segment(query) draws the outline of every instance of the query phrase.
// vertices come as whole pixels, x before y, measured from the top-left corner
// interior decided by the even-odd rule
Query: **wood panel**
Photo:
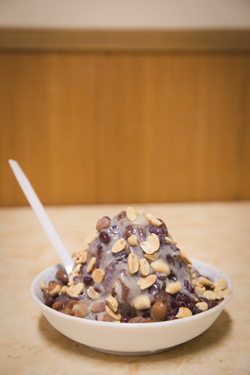
[[[162,29],[157,30],[125,29],[121,30],[113,29],[108,30],[102,29],[83,29],[79,30],[67,29],[29,29],[21,28],[17,29],[9,28],[0,28],[0,49],[4,50],[42,50],[63,51],[67,50],[74,51],[78,50],[89,51],[147,51],[221,51],[250,51],[250,29],[200,29],[185,29],[181,30],[175,29]]]
[[[76,204],[196,201],[250,199],[250,53],[154,53],[0,52],[0,202],[2,206],[25,205],[26,201],[7,163],[8,158],[16,159],[23,168],[44,204]]]

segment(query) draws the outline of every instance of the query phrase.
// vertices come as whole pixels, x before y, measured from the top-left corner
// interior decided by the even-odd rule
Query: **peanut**
[[[90,299],[91,298],[93,300],[95,300],[99,298],[99,293],[95,291],[94,287],[90,286],[87,291],[87,293]]]
[[[128,207],[126,210],[126,212],[128,220],[133,221],[135,221],[137,216],[136,212],[132,207]]]
[[[168,275],[170,274],[170,270],[168,265],[165,263],[161,261],[156,261],[151,263],[151,267],[157,272],[162,273],[164,273]]]
[[[110,295],[110,296],[105,299],[106,302],[110,309],[111,309],[115,312],[117,312],[118,306],[118,302],[116,298]]]
[[[179,282],[172,282],[174,283],[170,283],[166,286],[165,291],[170,294],[173,295],[179,293],[182,289],[182,284]]]
[[[208,306],[206,302],[198,302],[197,304],[196,302],[196,307],[199,307],[197,308],[203,311],[206,311],[208,308]]]
[[[145,215],[147,219],[152,225],[159,226],[162,224],[160,220],[156,219],[152,214],[148,213],[149,214],[145,214]]]
[[[98,232],[97,234],[97,230],[96,230],[88,236],[85,241],[85,244],[88,245],[97,238]]]
[[[150,268],[147,259],[143,258],[140,261],[140,271],[143,276],[147,276],[149,273]]]
[[[106,306],[106,311],[110,317],[116,321],[120,321],[121,317],[122,316],[118,313],[115,313],[114,311],[109,308],[109,306]]]
[[[103,282],[104,275],[104,271],[101,269],[97,269],[97,268],[93,270],[92,273],[92,277],[94,281],[95,282],[99,284],[101,284],[102,280]]]
[[[135,236],[134,234],[130,236],[127,241],[128,241],[129,245],[132,246],[136,246],[138,242],[137,243],[137,239],[136,234]]]
[[[150,306],[150,301],[148,297],[146,296],[139,296],[141,297],[137,297],[135,301],[134,306],[137,310],[141,310],[148,309]]]
[[[214,282],[214,286],[217,287],[221,288],[221,290],[225,290],[227,288],[227,284],[226,280],[220,279]]]
[[[144,290],[150,287],[155,283],[156,279],[156,275],[152,274],[154,275],[150,275],[140,279],[137,283],[137,285],[139,285],[142,291],[143,290]]]
[[[178,319],[184,318],[192,316],[192,313],[188,308],[182,307],[180,308],[179,309],[179,310],[176,316],[177,320]]]
[[[126,248],[126,242],[124,238],[122,238],[117,241],[115,243],[112,248],[112,252],[115,253],[116,253],[120,252]]]
[[[90,273],[94,268],[96,261],[96,257],[92,257],[89,262],[87,266],[87,272]]]
[[[200,284],[203,286],[209,286],[213,287],[214,286],[212,282],[206,278],[202,276],[200,278],[199,276],[199,280],[198,278]]]
[[[130,274],[133,274],[137,272],[139,267],[139,262],[137,257],[134,253],[130,253],[128,257],[128,267]]]
[[[207,290],[209,291],[205,291],[204,294],[204,296],[208,299],[213,301],[214,299],[215,301],[216,297],[213,291]]]

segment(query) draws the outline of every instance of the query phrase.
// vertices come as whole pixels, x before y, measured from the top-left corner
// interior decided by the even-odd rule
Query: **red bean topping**
[[[126,217],[126,211],[121,211],[118,215],[118,220],[120,220]]]
[[[175,320],[176,319],[175,315],[168,315],[167,319],[168,321],[171,320]]]
[[[68,284],[68,277],[67,273],[65,269],[62,269],[58,270],[56,274],[56,278],[66,284],[67,282]]]
[[[128,323],[130,319],[130,318],[131,317],[125,316],[121,318],[120,322],[123,323]]]
[[[167,307],[163,302],[157,301],[157,303],[156,301],[152,307],[151,311],[151,315],[150,315],[152,320],[157,321],[162,321],[166,320],[168,311]]]
[[[194,293],[194,289],[187,279],[185,279],[183,283],[185,290],[186,288],[189,292]]]
[[[130,225],[126,227],[123,234],[123,237],[127,240],[131,235],[136,234],[136,231],[134,227]]]
[[[53,309],[57,310],[61,310],[63,306],[63,303],[59,301],[57,301],[53,303],[52,308]]]
[[[103,302],[96,302],[91,308],[91,310],[92,312],[97,313],[104,312],[105,310],[105,303]]]
[[[160,228],[167,237],[168,235],[168,230],[166,226],[166,225],[163,220],[159,219],[157,220],[159,220],[163,223],[157,228]]]
[[[106,217],[104,217],[99,220],[98,221],[96,225],[96,229],[99,231],[103,230],[101,229],[109,228],[110,224],[110,219]]]
[[[82,315],[80,311],[76,310],[74,310],[73,312],[72,310],[72,315],[76,317],[82,318]]]
[[[93,285],[94,282],[92,277],[88,275],[84,276],[83,275],[83,280],[84,284],[88,286]]]
[[[112,318],[107,314],[104,314],[102,319],[103,320],[101,321],[112,322]]]
[[[161,228],[153,225],[150,225],[148,229],[150,233],[155,233],[156,235],[163,234],[163,232]]]
[[[48,289],[44,289],[43,294],[44,300],[49,297],[51,296],[49,290]]]
[[[132,318],[127,322],[130,323],[148,323],[152,322],[152,320],[145,318],[141,316],[137,316],[137,317]]]
[[[52,297],[48,297],[47,299],[46,297],[45,304],[46,305],[49,307],[53,307],[52,306],[55,301]]]
[[[111,239],[108,233],[104,231],[102,231],[99,236],[100,240],[105,243],[111,242],[110,241]]]
[[[72,309],[69,307],[65,307],[65,309],[61,311],[64,313],[68,315],[72,315]]]

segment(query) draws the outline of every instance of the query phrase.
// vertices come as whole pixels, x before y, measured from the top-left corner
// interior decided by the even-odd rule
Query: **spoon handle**
[[[70,273],[73,267],[74,263],[72,259],[62,241],[52,224],[45,211],[44,208],[34,190],[28,179],[21,168],[17,162],[13,160],[9,160],[10,166],[21,188],[29,203],[36,215],[49,238],[51,242],[58,254],[68,274]]]

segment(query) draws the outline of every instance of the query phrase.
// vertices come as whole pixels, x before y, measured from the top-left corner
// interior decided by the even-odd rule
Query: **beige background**
[[[250,199],[250,9],[248,1],[182,1],[174,2],[158,0],[154,2],[146,0],[119,2],[111,0],[104,3],[100,0],[88,1],[11,1],[2,0],[0,7],[0,206],[27,205],[26,201],[14,178],[7,162],[11,158],[17,160],[31,181],[43,203],[47,205],[78,204],[103,204],[132,202],[167,202],[245,200]]]
[[[103,1],[101,0],[55,0],[52,2],[48,0],[22,0],[21,2],[17,0],[1,0],[0,7],[0,26],[5,27],[55,28],[96,29],[164,29],[168,28],[177,29],[245,29],[250,27],[250,5],[248,1],[242,0],[211,0],[207,1],[191,0],[187,1],[181,0],[174,2],[170,0],[128,0],[124,1],[110,0]]]
[[[26,201],[10,170],[8,159],[16,159],[24,170],[44,204],[85,204],[131,202],[166,202],[189,201],[238,200],[250,199],[250,52],[140,52],[116,52],[18,51],[0,51],[0,181],[0,204],[4,206],[25,205]]]

